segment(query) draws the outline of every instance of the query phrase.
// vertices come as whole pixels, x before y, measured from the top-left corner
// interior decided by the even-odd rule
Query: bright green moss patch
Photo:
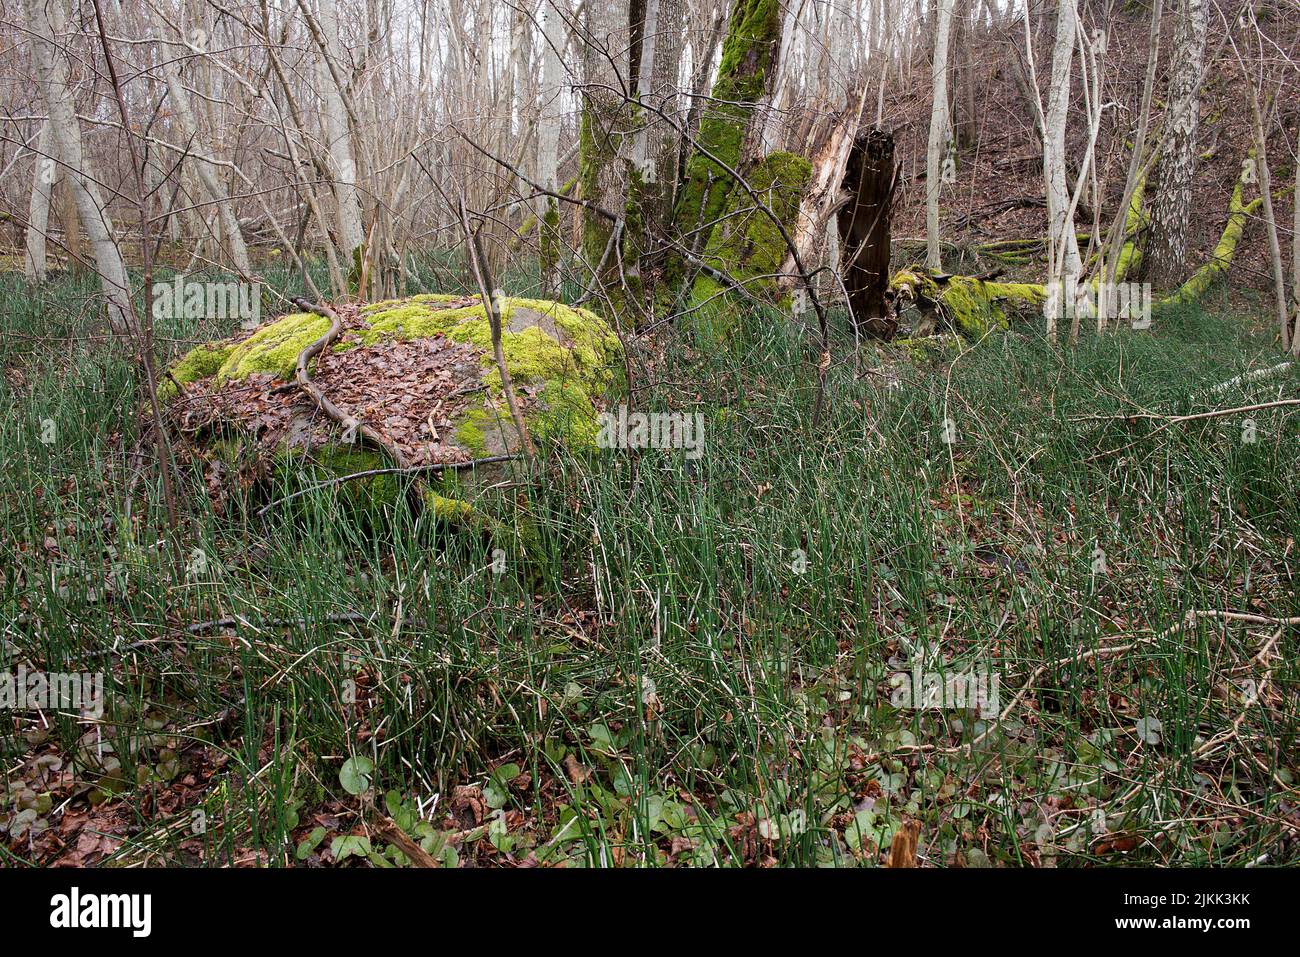
[[[176,384],[185,385],[205,379],[216,374],[235,348],[232,344],[221,342],[201,345],[189,352],[169,370],[171,378],[163,382],[159,390],[159,398],[167,402],[178,393]]]
[[[696,138],[699,149],[689,160],[674,216],[676,224],[685,236],[718,219],[735,184],[721,163],[735,169],[740,160],[745,134],[753,113],[753,105],[764,93],[777,56],[781,25],[781,5],[778,0],[737,0],[732,8],[718,74]]]
[[[282,449],[275,455],[275,470],[277,477],[292,488],[302,484],[311,485],[352,474],[392,466],[380,451],[358,446],[330,445],[314,449],[308,454],[301,449]],[[398,503],[401,493],[397,477],[390,474],[357,479],[332,486],[341,502],[350,507],[372,508],[393,506]]]
[[[908,289],[918,301],[937,304],[953,328],[969,336],[980,336],[993,329],[1005,329],[1009,323],[1007,304],[1012,304],[1015,312],[1040,307],[1046,301],[1046,288],[1039,283],[989,282],[973,277],[953,276],[940,281],[923,272],[903,269],[894,275],[890,285],[897,289]]]
[[[325,334],[330,328],[330,319],[312,314],[302,313],[286,316],[260,329],[245,341],[234,347],[217,372],[218,383],[245,378],[256,372],[269,373],[285,380],[293,378],[298,357],[302,350]]]
[[[722,222],[714,231],[704,252],[704,259],[711,266],[743,283],[751,297],[777,299],[775,275],[780,269],[789,250],[776,220],[756,204],[747,191],[737,188],[730,196]],[[762,203],[788,231],[793,229],[804,190],[812,172],[811,163],[805,158],[791,153],[775,152],[750,169],[746,178]],[[727,320],[735,306],[733,294],[725,292],[722,285],[712,277],[705,275],[698,277],[692,289],[692,300],[705,324],[724,334],[729,324]]]

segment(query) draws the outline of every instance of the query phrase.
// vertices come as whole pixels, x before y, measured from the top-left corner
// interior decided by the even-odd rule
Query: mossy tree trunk
[[[777,66],[782,20],[779,0],[734,0],[718,73],[709,104],[702,117],[696,139],[697,146],[687,162],[684,183],[679,192],[674,212],[674,225],[679,239],[689,249],[705,249],[735,183],[721,163],[735,170],[741,161],[745,139]],[[672,278],[679,276],[684,265],[682,257],[675,257],[669,273]]]

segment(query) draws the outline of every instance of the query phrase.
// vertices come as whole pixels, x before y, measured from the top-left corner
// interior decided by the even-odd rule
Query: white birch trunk
[[[325,58],[329,58],[340,71],[343,63],[339,35],[336,0],[320,0],[319,17],[325,50],[318,64],[317,75],[327,142],[327,151],[334,181],[333,188],[337,206],[339,237],[343,258],[351,263],[354,252],[364,241],[360,200],[357,184],[357,170],[353,153],[347,114],[343,99],[343,93],[336,82]]]
[[[939,0],[934,58],[932,66],[933,100],[927,154],[926,219],[927,227],[927,268],[937,272],[942,270],[939,229],[939,201],[941,182],[941,162],[946,151],[949,134],[949,110],[947,88],[947,52],[953,6],[953,0]]]
[[[1044,168],[1049,226],[1048,286],[1057,292],[1047,316],[1047,335],[1054,338],[1058,315],[1064,311],[1065,301],[1063,287],[1069,288],[1072,280],[1077,281],[1082,268],[1067,182],[1065,138],[1069,106],[1073,55],[1078,24],[1073,0],[1059,0],[1057,26],[1048,99],[1044,120]]]
[[[562,97],[563,68],[560,60],[565,47],[565,26],[561,10],[556,5],[560,0],[544,0],[541,11],[543,72],[539,101],[538,144],[538,175],[541,186],[553,192],[559,191],[559,143],[563,118]],[[544,244],[555,242],[555,237],[548,235],[550,214],[558,211],[558,201],[551,197],[542,196],[535,211],[538,224],[538,234]],[[543,256],[545,274],[541,277],[544,290],[552,294],[559,291],[561,279],[561,264],[557,251],[553,247],[549,256]]]

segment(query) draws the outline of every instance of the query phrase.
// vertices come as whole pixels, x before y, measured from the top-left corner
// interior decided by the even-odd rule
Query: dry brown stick
[[[312,382],[308,367],[309,362],[335,340],[342,331],[342,320],[337,311],[326,305],[318,305],[301,298],[296,298],[292,301],[300,308],[330,320],[331,325],[327,332],[300,352],[296,363],[295,378],[298,384],[312,399],[321,411],[345,429],[345,442],[358,432],[387,455],[398,467],[406,468],[408,464],[405,458],[397,448],[372,428],[339,408]]]
[[[534,463],[535,450],[518,406],[502,346],[502,319],[493,285],[489,266],[482,250],[477,232],[471,230],[463,197],[458,200],[459,214],[466,239],[471,262],[489,323],[495,360],[502,380],[502,388],[510,414],[520,438],[521,448],[530,466]]]
[[[382,815],[377,815],[375,825],[377,833],[390,843],[396,845],[414,866],[422,868],[436,868],[440,866],[439,861],[426,852],[391,819]]]

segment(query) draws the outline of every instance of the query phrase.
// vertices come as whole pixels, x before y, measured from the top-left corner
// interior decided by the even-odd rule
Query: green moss
[[[454,425],[454,435],[461,446],[467,449],[476,457],[483,457],[487,455],[487,439],[486,430],[498,428],[499,417],[490,413],[485,409],[476,407],[469,410],[461,420]]]
[[[738,188],[731,195],[722,221],[712,235],[702,257],[709,265],[745,283],[745,289],[752,296],[777,301],[776,275],[789,251],[775,221],[756,205],[747,191]],[[812,172],[811,163],[805,158],[791,153],[775,152],[748,171],[746,179],[762,201],[789,231],[793,229],[802,195]],[[735,294],[726,292],[718,281],[707,275],[700,275],[692,288],[692,302],[697,308],[700,322],[717,334],[727,333],[735,306]]]
[[[455,523],[468,523],[478,514],[474,507],[464,500],[446,497],[430,491],[425,497],[426,503],[438,519]]]
[[[287,380],[293,377],[298,356],[302,350],[325,334],[330,326],[330,320],[324,317],[304,313],[288,315],[260,329],[246,340],[233,348],[216,373],[218,382],[242,379],[255,372],[265,372]]]
[[[388,467],[392,464],[381,452],[359,446],[331,445],[315,449],[308,455],[300,449],[281,449],[276,453],[274,461],[277,477],[291,487],[315,484],[355,473]],[[394,506],[400,501],[401,489],[397,477],[393,475],[380,475],[350,481],[333,486],[339,499],[345,506],[366,509]]]
[[[1046,299],[1046,289],[1042,284],[1003,282],[987,282],[974,277],[952,276],[940,281],[923,272],[902,269],[894,275],[890,285],[896,289],[908,289],[918,301],[937,304],[953,328],[969,336],[980,336],[995,328],[1005,329],[1010,322],[1005,304],[1011,303],[1020,308],[1041,307]]]
[[[706,149],[733,170],[739,162],[746,133],[757,101],[761,98],[777,56],[781,25],[780,0],[737,0],[733,5],[718,74],[696,138],[699,148],[687,163],[685,181],[679,194],[674,220],[680,233],[688,238],[698,227],[709,231],[721,215],[734,183],[721,164],[704,153]]]
[[[222,342],[201,345],[189,352],[170,368],[171,379],[164,381],[159,389],[159,398],[167,402],[179,393],[176,384],[187,385],[215,375],[235,348],[233,344]]]

